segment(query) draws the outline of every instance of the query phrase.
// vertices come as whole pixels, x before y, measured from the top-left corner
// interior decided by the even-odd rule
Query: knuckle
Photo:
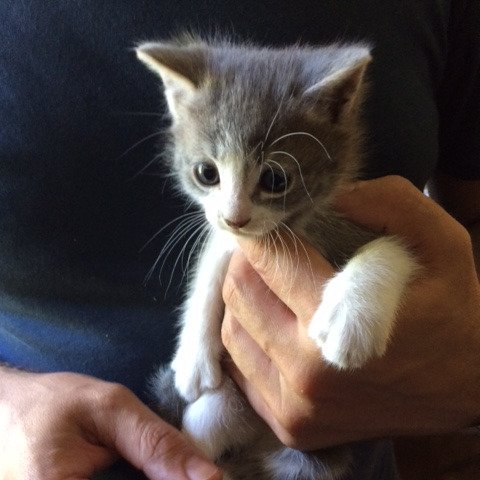
[[[411,182],[404,177],[403,177],[399,175],[393,175],[386,177],[389,182],[390,182],[391,189],[392,188],[399,191],[405,191],[405,189],[415,188]]]
[[[241,282],[239,277],[235,273],[231,273],[227,275],[227,276],[223,285],[222,292],[222,297],[224,302],[231,310],[235,308],[238,304],[239,300],[239,294],[241,286]]]
[[[167,458],[175,456],[181,450],[180,448],[178,435],[175,430],[168,428],[162,428],[158,425],[154,424],[143,425],[140,437],[140,450],[144,464],[147,464],[158,458]]]
[[[268,273],[276,270],[278,266],[278,259],[277,255],[272,255],[270,251],[263,246],[259,241],[252,248],[249,257],[249,261],[254,270],[261,276],[268,276]]]
[[[120,408],[124,405],[126,400],[133,396],[129,389],[121,384],[105,382],[101,388],[95,387],[91,392],[96,402],[96,408],[102,411],[114,411]]]
[[[248,264],[243,264],[227,275],[224,282],[222,290],[222,297],[225,304],[233,313],[241,312],[244,308],[251,294],[250,286],[252,285],[253,278],[252,273]]]
[[[356,184],[356,188],[358,191],[368,196],[373,194],[374,198],[378,198],[378,195],[385,197],[385,201],[401,198],[409,198],[412,194],[417,195],[418,191],[408,179],[398,175],[387,175],[371,180],[362,181]]]
[[[308,375],[296,374],[298,375],[293,375],[290,381],[293,390],[299,394],[305,402],[307,402],[309,398],[313,397],[315,388],[317,388],[317,382]]]
[[[439,229],[438,238],[442,238],[442,251],[444,255],[442,258],[445,261],[449,260],[454,261],[456,265],[466,268],[468,264],[473,265],[474,261],[472,238],[468,230],[461,224],[445,213],[442,216],[442,220],[439,224]]]
[[[472,239],[470,234],[466,228],[457,222],[455,230],[455,238],[459,248],[464,252],[469,254],[472,250],[473,246],[472,243]]]
[[[286,379],[292,391],[298,395],[306,405],[314,398],[317,392],[319,380],[319,371],[317,367],[316,357],[312,360],[310,357],[302,356],[294,360],[289,371],[284,373],[287,375]],[[317,351],[315,351],[313,355],[317,355]]]
[[[308,447],[307,442],[307,432],[312,424],[316,416],[315,402],[316,388],[318,389],[318,381],[314,380],[313,373],[303,372],[297,368],[295,373],[291,374],[291,379],[286,379],[289,383],[289,388],[296,393],[292,401],[286,403],[278,408],[275,417],[278,428],[275,432],[281,442],[288,447],[298,449],[303,449]]]
[[[290,448],[301,449],[305,447],[305,442],[304,438],[305,434],[305,426],[308,420],[306,417],[299,412],[292,412],[288,414],[285,414],[280,418],[278,420],[280,427],[275,433],[282,444]]]
[[[221,330],[221,335],[222,343],[229,352],[231,346],[234,341],[236,335],[235,322],[233,322],[230,316],[226,315],[222,323]]]
[[[276,428],[274,429],[275,433],[281,442],[288,447],[298,449],[306,448],[307,442],[307,433],[314,418],[314,410],[310,401],[306,398],[302,398],[289,406],[285,406],[276,412],[275,419]]]

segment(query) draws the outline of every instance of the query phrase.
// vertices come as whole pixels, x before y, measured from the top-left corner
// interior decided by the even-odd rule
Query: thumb
[[[453,234],[462,236],[463,227],[457,222],[442,208],[436,203],[425,195],[406,179],[398,176],[388,176],[372,180],[356,182],[336,197],[334,206],[341,213],[354,222],[375,231],[390,235],[397,235],[403,239],[413,248],[425,254],[426,259],[441,258],[446,255],[450,255],[452,250],[449,239]]]
[[[222,475],[219,469],[202,455],[198,449],[191,443],[177,430],[162,420],[147,407],[132,393],[126,389],[120,388],[115,397],[107,408],[97,414],[94,420],[99,436],[106,444],[114,447],[117,452],[134,466],[144,472],[150,480],[169,480],[173,479],[184,480],[221,480]]]

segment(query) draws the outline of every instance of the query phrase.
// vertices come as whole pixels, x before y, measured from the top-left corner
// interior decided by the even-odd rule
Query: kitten
[[[417,268],[414,258],[396,238],[378,237],[346,221],[331,209],[331,200],[344,184],[357,178],[362,162],[361,144],[363,129],[360,112],[365,89],[365,73],[371,58],[369,48],[363,45],[333,45],[319,48],[294,46],[277,49],[235,44],[228,41],[191,40],[186,42],[144,43],[137,48],[137,57],[161,77],[171,119],[171,167],[182,191],[201,206],[213,230],[200,259],[183,310],[179,343],[170,368],[159,370],[155,387],[164,416],[178,425],[213,459],[223,466],[230,480],[332,480],[344,478],[350,462],[349,448],[342,447],[306,454],[284,447],[249,407],[232,382],[222,374],[220,362],[224,350],[220,334],[223,309],[221,290],[236,236],[275,237],[277,231],[285,230],[307,240],[340,270],[325,286],[322,300],[311,320],[309,331],[325,360],[341,369],[362,367],[370,358],[384,354],[402,294]]]

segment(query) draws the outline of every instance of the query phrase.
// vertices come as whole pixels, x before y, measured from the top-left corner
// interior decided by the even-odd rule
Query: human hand
[[[452,431],[478,421],[480,410],[480,292],[468,232],[442,209],[407,181],[397,176],[356,184],[338,199],[337,208],[351,220],[374,230],[404,238],[423,267],[421,274],[408,289],[403,307],[399,313],[392,340],[384,357],[370,361],[364,368],[356,371],[338,371],[324,362],[317,348],[307,334],[307,326],[321,299],[321,287],[334,273],[334,269],[309,245],[295,246],[286,235],[282,245],[266,245],[244,238],[231,263],[224,287],[226,312],[222,328],[222,339],[235,365],[229,365],[232,375],[253,406],[285,444],[302,449],[315,449],[346,442],[375,437]]]
[[[125,387],[78,374],[69,373],[36,374],[0,367],[0,478],[11,480],[86,480],[96,472],[108,467],[119,456],[123,457],[153,480],[215,480],[222,478],[218,469],[204,458],[178,431],[161,420]]]

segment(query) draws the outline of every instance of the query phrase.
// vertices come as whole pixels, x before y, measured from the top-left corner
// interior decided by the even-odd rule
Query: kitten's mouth
[[[235,227],[231,227],[225,224],[219,224],[218,227],[223,231],[227,232],[235,237],[245,237],[257,239],[261,238],[267,235],[275,229],[256,228],[251,226],[239,227],[241,228]]]
[[[216,217],[214,221],[212,221],[207,217],[215,229],[229,234],[235,237],[244,237],[258,239],[267,236],[276,230],[282,222],[276,222],[268,220],[258,219],[253,218],[243,222],[237,222],[227,221],[222,217]]]
[[[250,229],[243,227],[244,228],[239,228],[224,226],[219,226],[222,230],[232,234],[235,236],[250,237],[256,237],[261,236],[266,232],[261,232]]]

